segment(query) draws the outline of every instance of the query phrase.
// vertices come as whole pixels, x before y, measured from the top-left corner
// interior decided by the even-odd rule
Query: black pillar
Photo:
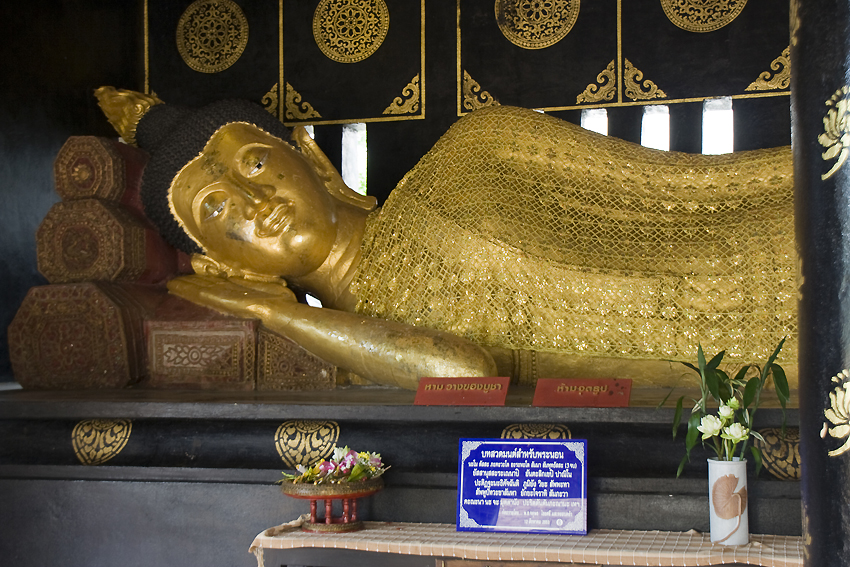
[[[844,400],[842,394],[850,388],[850,378],[841,373],[850,367],[850,162],[839,164],[850,150],[850,124],[846,106],[850,103],[850,0],[795,0],[791,8],[792,84],[792,142],[794,150],[797,243],[801,261],[801,282],[799,306],[799,382],[802,472],[803,533],[805,545],[805,566],[810,567],[850,566],[850,452],[848,418],[850,398]]]

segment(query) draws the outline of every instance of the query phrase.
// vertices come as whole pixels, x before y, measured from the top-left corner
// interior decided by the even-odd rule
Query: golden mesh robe
[[[792,158],[790,147],[714,156],[658,151],[593,133],[552,117],[528,110],[498,106],[478,110],[458,121],[399,183],[381,210],[370,216],[362,250],[363,258],[352,286],[359,313],[453,332],[482,345],[517,352],[554,353],[593,360],[695,360],[698,342],[709,355],[725,348],[730,362],[763,362],[783,336],[789,336],[780,358],[794,383],[796,374],[796,257],[794,243]]]

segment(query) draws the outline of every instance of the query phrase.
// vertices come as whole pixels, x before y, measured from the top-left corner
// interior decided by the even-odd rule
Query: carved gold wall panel
[[[248,42],[249,29],[247,20],[239,5],[230,0],[196,0],[184,11],[177,24],[176,36],[177,48],[184,62],[193,70],[204,73],[217,73],[230,67],[240,58]]]
[[[74,428],[72,434],[72,444],[75,454],[80,462],[85,465],[100,465],[118,455],[124,448],[129,440],[132,430],[132,421],[123,419],[105,420],[96,419],[80,421]]]
[[[284,463],[288,468],[293,469],[298,465],[308,466],[322,459],[330,458],[338,440],[340,431],[339,425],[333,421],[305,420],[290,420],[281,424],[275,434],[275,446]]]
[[[312,28],[315,41],[322,53],[330,59],[340,63],[354,63],[370,57],[382,44],[387,34],[390,21],[389,13],[384,0],[321,0],[315,11]]]
[[[580,0],[496,0],[495,5],[496,21],[500,30],[506,39],[515,45],[527,49],[541,49],[551,46],[563,39],[573,27],[578,17],[580,8]]]
[[[710,32],[721,28],[729,24],[739,15],[746,5],[747,0],[660,0],[665,14],[673,24],[687,31],[698,33]]]

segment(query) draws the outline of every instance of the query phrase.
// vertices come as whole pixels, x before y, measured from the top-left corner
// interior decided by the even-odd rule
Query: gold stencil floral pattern
[[[131,435],[132,425],[132,420],[116,419],[118,420],[85,420],[78,423],[72,433],[72,444],[75,454],[80,462],[85,465],[99,465],[109,460],[120,453],[126,445]]]
[[[522,424],[512,424],[504,428],[501,434],[501,438],[506,439],[571,439],[571,432],[566,426],[559,424]]]
[[[344,63],[353,63],[361,61],[373,55],[385,40],[389,26],[389,13],[384,0],[321,0],[314,13],[313,24],[313,33],[315,41],[323,54],[333,61]]]
[[[580,0],[495,0],[495,17],[500,30],[506,39],[519,47],[526,49],[541,49],[555,44],[561,40],[570,32],[578,17],[580,6]]]
[[[850,152],[850,122],[848,122],[848,106],[850,106],[850,88],[843,86],[835,92],[831,98],[825,103],[829,109],[823,120],[825,132],[818,137],[819,143],[827,149],[821,154],[824,160],[836,160],[829,171],[821,176],[822,180],[826,180],[838,171],[845,162]]]
[[[240,58],[247,44],[248,38],[248,23],[240,7],[230,0],[196,0],[182,14],[177,25],[176,38],[178,51],[186,64],[195,71],[206,73],[217,73],[229,68]]]
[[[830,379],[834,383],[839,384],[829,395],[830,407],[825,410],[824,414],[829,423],[824,423],[820,434],[823,439],[827,434],[836,439],[845,439],[844,443],[836,449],[829,451],[828,455],[832,457],[838,456],[850,450],[850,379],[850,370],[845,369]]]
[[[340,431],[339,425],[333,421],[295,420],[290,420],[281,424],[275,433],[275,445],[278,452],[286,466],[293,469],[298,465],[308,466],[321,459],[329,458],[338,440]]]
[[[665,14],[673,24],[687,31],[699,33],[710,32],[721,28],[729,24],[739,15],[746,5],[747,0],[660,0]]]

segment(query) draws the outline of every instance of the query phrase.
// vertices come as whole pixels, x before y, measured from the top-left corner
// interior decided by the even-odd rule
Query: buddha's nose
[[[251,219],[259,211],[266,207],[270,198],[273,196],[274,192],[272,188],[262,185],[255,184],[234,178],[231,185],[233,188],[235,195],[243,201],[251,212]]]

